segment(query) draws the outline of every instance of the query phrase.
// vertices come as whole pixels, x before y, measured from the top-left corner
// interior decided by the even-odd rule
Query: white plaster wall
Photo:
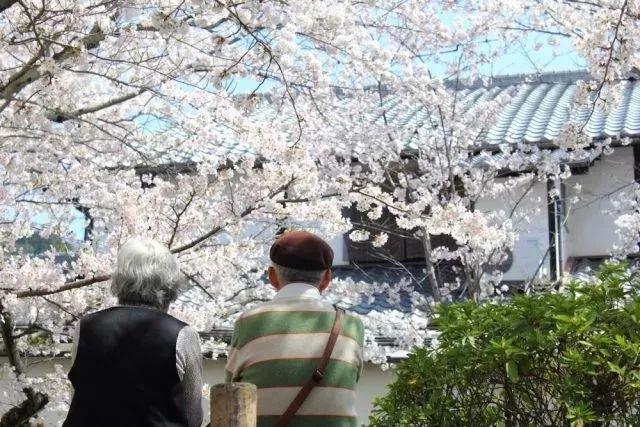
[[[386,394],[386,386],[393,380],[393,374],[388,370],[383,372],[377,365],[366,364],[359,383],[356,403],[359,416],[359,424],[366,424],[371,411],[373,399]],[[28,371],[28,375],[41,377],[53,371],[54,364],[61,364],[67,372],[70,366],[70,358],[41,359],[30,359],[31,366]],[[224,372],[225,360],[215,360],[205,359],[203,366],[204,382],[209,385],[224,382]],[[63,420],[64,414],[54,417],[48,417],[44,420],[47,426],[54,426]],[[209,419],[208,398],[203,401],[206,425]],[[0,413],[4,413],[8,409],[7,405],[1,402],[5,399],[0,399]],[[0,395],[11,390],[2,390],[3,383],[0,378]],[[7,362],[6,358],[0,358],[0,364]]]
[[[603,156],[583,175],[575,175],[565,180],[567,201],[576,197],[580,198],[577,202],[568,206],[568,214],[565,226],[565,234],[567,257],[609,255],[614,245],[619,240],[615,234],[614,213],[613,200],[624,196],[631,188],[629,184],[634,181],[634,160],[632,147],[618,147],[610,156]],[[580,184],[582,189],[579,194],[575,188],[575,184]]]
[[[348,255],[345,247],[344,236],[342,235],[338,235],[328,241],[331,246],[334,252],[334,260],[333,265],[349,265]]]
[[[484,198],[479,200],[476,205],[476,209],[485,212],[491,212],[504,211],[508,214],[526,191],[527,193],[519,204],[513,219],[514,230],[519,234],[513,252],[513,266],[505,273],[504,280],[529,280],[537,269],[548,249],[548,221],[546,205],[546,183],[538,182],[527,192],[528,185],[523,185],[515,189],[509,194],[502,195],[498,198]],[[549,258],[548,253],[541,270],[548,273],[549,269]],[[507,179],[501,179],[496,182],[503,182]],[[525,217],[524,212],[529,219]]]

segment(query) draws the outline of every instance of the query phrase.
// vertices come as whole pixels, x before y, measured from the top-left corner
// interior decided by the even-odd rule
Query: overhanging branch
[[[95,277],[74,281],[66,284],[56,289],[41,289],[25,291],[18,292],[16,295],[19,299],[20,298],[39,296],[44,296],[59,293],[65,291],[79,288],[91,285],[95,283],[103,282],[109,280],[111,276],[109,275],[100,275]]]
[[[15,294],[18,298],[22,298],[44,296],[55,294],[74,289],[81,288],[105,281],[110,280],[111,275],[100,275],[95,277],[70,282],[63,285],[56,289],[36,289],[19,292]],[[215,227],[208,232],[186,244],[170,250],[175,254],[183,252],[193,248],[221,232],[225,227],[221,225]],[[292,177],[289,181],[271,192],[261,200],[267,199],[271,199],[287,189],[293,182],[296,178]],[[259,207],[259,200],[255,204],[245,209],[237,218],[242,218],[248,216]]]
[[[148,88],[141,88],[140,90],[114,98],[103,103],[88,107],[82,108],[72,111],[66,112],[57,110],[53,112],[49,118],[54,121],[60,123],[88,114],[97,112],[114,106],[132,99],[148,91]]]
[[[41,78],[44,74],[41,70],[40,65],[36,65],[37,60],[42,56],[36,55],[17,73],[10,77],[8,83],[0,88],[0,93],[1,97],[7,100],[12,100],[14,96],[27,86]],[[105,36],[98,25],[94,25],[89,34],[82,39],[81,43],[87,49],[94,49],[104,40]],[[68,46],[61,51],[53,55],[53,60],[57,62],[63,62],[80,54],[80,50],[76,47]]]

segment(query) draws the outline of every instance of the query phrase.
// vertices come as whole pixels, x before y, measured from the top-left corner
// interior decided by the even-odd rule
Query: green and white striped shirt
[[[312,374],[326,346],[335,316],[334,306],[322,299],[317,289],[313,286],[301,283],[291,283],[282,288],[272,301],[243,313],[236,322],[226,369],[227,381],[241,381],[255,384],[258,388],[258,427],[273,426]],[[363,323],[357,318],[347,314],[343,319],[341,331],[321,383],[314,388],[289,425],[293,427],[349,427],[357,425],[355,405],[355,390],[363,365],[362,351],[364,336]]]

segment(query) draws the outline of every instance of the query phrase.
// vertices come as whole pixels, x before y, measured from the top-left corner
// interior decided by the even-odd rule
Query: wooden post
[[[211,387],[210,399],[211,417],[211,427],[256,427],[257,423],[257,389],[254,384],[244,383],[226,383],[224,384],[217,384]]]

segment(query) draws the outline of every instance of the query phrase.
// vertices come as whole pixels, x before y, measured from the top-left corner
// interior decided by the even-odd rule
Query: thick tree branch
[[[8,83],[0,87],[0,96],[7,100],[11,100],[18,93],[27,86],[42,77],[44,74],[36,63],[44,52],[40,51],[40,54],[35,56],[17,73],[9,79]],[[95,48],[104,40],[105,36],[96,24],[89,34],[83,38],[81,42],[87,50]],[[67,46],[61,51],[53,55],[53,60],[57,62],[63,62],[76,56],[80,53],[79,49],[71,46]]]
[[[40,392],[35,392],[32,388],[29,387],[22,389],[27,398],[22,402],[5,413],[0,419],[0,427],[11,427],[20,426],[24,424],[46,406],[49,401],[49,397],[45,394]],[[17,375],[21,375],[25,373],[25,368],[19,353],[16,343],[16,337],[13,333],[15,328],[13,317],[9,312],[5,311],[4,307],[0,303],[0,332],[8,360],[10,365],[14,368]]]
[[[111,276],[109,275],[100,275],[95,277],[75,281],[66,284],[56,289],[40,289],[24,291],[19,292],[15,295],[19,298],[31,297],[40,296],[44,296],[59,293],[65,291],[79,288],[91,285],[95,283],[103,282],[109,280]]]
[[[68,112],[57,110],[54,111],[49,118],[54,121],[60,123],[88,114],[93,113],[118,105],[134,98],[148,91],[148,88],[142,88],[136,92],[123,95],[93,106],[82,108]]]
[[[0,420],[0,427],[13,427],[25,425],[28,421],[48,404],[49,400],[48,395],[40,392],[35,392],[32,388],[28,387],[23,389],[23,391],[26,396],[25,400],[5,413]]]

